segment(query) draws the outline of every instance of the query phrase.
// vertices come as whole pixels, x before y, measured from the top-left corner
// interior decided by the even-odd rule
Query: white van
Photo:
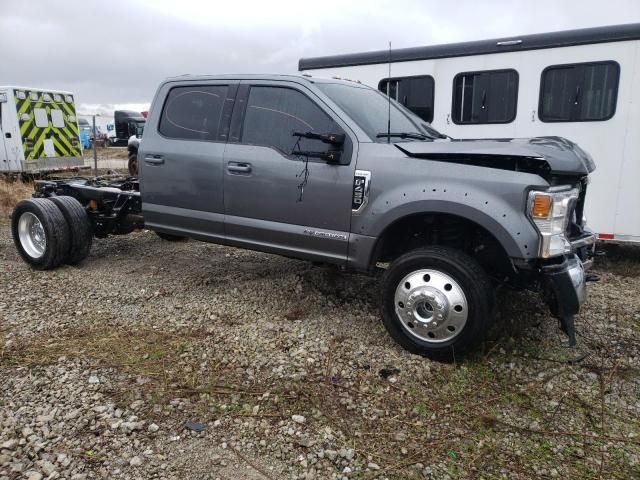
[[[69,92],[10,86],[0,86],[0,172],[23,172],[32,173],[67,169],[81,167],[84,163],[73,94]]]
[[[592,155],[597,165],[587,197],[586,214],[589,225],[603,241],[640,243],[640,23],[461,43],[300,59],[299,70],[316,77],[338,76],[356,80],[389,94],[442,132],[456,138],[483,138],[561,136],[575,142]]]

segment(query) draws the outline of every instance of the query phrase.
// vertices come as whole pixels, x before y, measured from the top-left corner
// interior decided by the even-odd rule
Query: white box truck
[[[11,86],[0,86],[0,172],[33,173],[78,168],[84,165],[75,104],[74,95],[69,92]]]

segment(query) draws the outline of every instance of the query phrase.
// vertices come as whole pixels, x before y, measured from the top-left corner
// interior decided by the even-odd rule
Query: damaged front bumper
[[[578,255],[574,254],[566,258],[562,263],[544,266],[542,268],[543,282],[545,286],[547,300],[553,314],[558,317],[577,314],[586,298],[585,268]]]
[[[592,267],[596,236],[591,232],[585,231],[581,236],[571,241],[572,253],[563,257],[561,262],[546,264],[541,267],[543,294],[552,313],[560,320],[562,329],[569,337],[569,345],[575,345],[575,333],[573,323],[573,316],[578,313],[586,298],[586,278],[585,271]]]

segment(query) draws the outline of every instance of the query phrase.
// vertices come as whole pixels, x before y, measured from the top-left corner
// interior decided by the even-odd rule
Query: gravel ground
[[[45,272],[33,272],[17,257],[6,219],[0,222],[0,413],[0,479],[85,478],[337,479],[500,478],[640,478],[640,252],[622,247],[597,261],[601,281],[590,285],[590,298],[578,321],[580,350],[591,354],[577,365],[565,361],[580,354],[564,347],[564,337],[535,295],[500,291],[496,324],[482,348],[468,359],[449,366],[406,353],[391,341],[380,322],[377,279],[353,275],[291,259],[196,242],[167,243],[147,231],[95,241],[90,257],[82,265]]]

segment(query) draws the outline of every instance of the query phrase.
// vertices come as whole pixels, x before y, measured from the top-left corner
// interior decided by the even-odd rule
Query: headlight
[[[564,187],[553,187],[546,191],[533,191],[529,193],[528,208],[528,213],[541,235],[542,239],[539,253],[541,257],[546,258],[561,255],[571,251],[571,246],[565,235],[569,220],[579,195],[579,190],[565,185]]]

